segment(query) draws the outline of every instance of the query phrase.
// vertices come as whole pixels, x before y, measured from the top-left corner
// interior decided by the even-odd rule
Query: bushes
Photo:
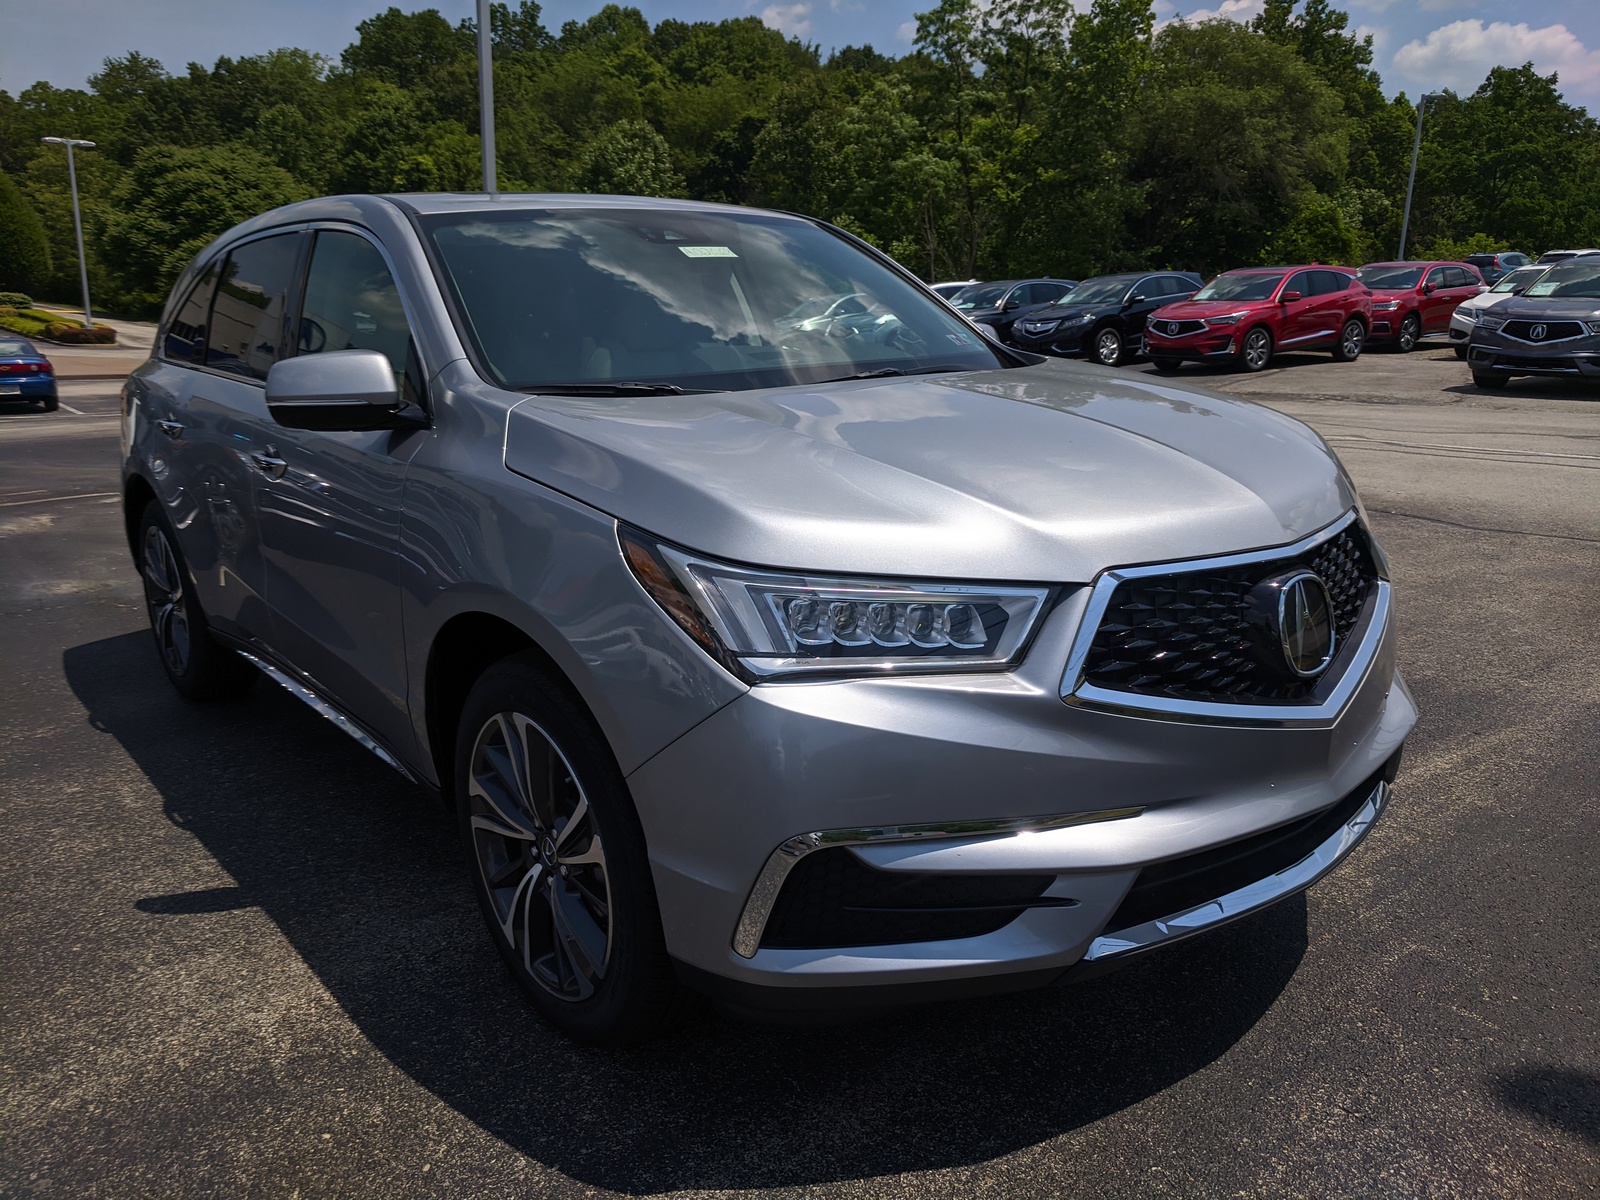
[[[31,308],[33,304],[32,297],[20,292],[0,291],[0,306],[15,308]]]
[[[38,309],[0,305],[0,328],[32,338],[41,338],[63,344],[88,345],[113,345],[116,341],[115,330],[108,326],[97,325],[90,329],[83,326],[81,322],[63,320],[58,314]]]

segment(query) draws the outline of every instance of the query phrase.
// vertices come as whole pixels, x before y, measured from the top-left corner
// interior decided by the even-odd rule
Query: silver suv
[[[1175,383],[1022,355],[995,345],[890,260],[840,230],[796,216],[688,202],[572,196],[358,196],[298,203],[246,222],[205,249],[177,283],[152,358],[128,380],[123,436],[126,518],[162,666],[191,698],[225,698],[266,674],[455,810],[491,938],[539,1011],[574,1038],[620,1042],[649,1034],[687,984],[745,1010],[859,1009],[1072,979],[1244,915],[1308,886],[1350,852],[1384,807],[1416,711],[1396,670],[1388,572],[1344,470],[1315,433],[1278,413]],[[797,325],[782,319],[820,296],[862,296],[862,319]]]

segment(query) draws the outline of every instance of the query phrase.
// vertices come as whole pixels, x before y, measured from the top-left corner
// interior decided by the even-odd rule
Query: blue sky
[[[81,86],[104,58],[137,49],[179,72],[189,60],[211,64],[219,55],[244,56],[289,44],[335,57],[353,38],[356,23],[393,1],[408,10],[434,6],[453,20],[473,14],[472,0],[111,0],[7,1],[0,5],[0,87],[14,94],[40,78],[58,86]],[[1475,88],[1492,65],[1533,61],[1544,74],[1558,70],[1567,99],[1600,113],[1600,0],[1363,0],[1336,0],[1351,13],[1352,24],[1374,36],[1377,64],[1388,92]],[[930,6],[930,0],[634,0],[652,21],[670,17],[691,20],[756,14],[768,24],[827,48],[867,42],[896,55],[910,48],[915,13]],[[1160,19],[1216,15],[1245,20],[1259,11],[1261,0],[1156,0]],[[594,13],[603,0],[547,0],[543,7],[547,26]]]

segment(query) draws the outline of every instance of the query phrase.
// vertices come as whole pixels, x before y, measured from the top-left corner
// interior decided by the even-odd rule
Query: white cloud
[[[1214,9],[1197,9],[1177,17],[1193,24],[1217,18],[1226,18],[1242,23],[1246,22],[1260,14],[1264,6],[1263,0],[1224,0]]]
[[[909,44],[914,41],[917,30],[916,21],[905,21],[898,26],[895,40]]]
[[[811,32],[813,26],[810,17],[813,5],[809,2],[784,4],[772,3],[762,10],[760,16],[763,23],[789,36],[803,36]]]
[[[1385,27],[1361,24],[1352,31],[1357,38],[1364,38],[1370,36],[1373,40],[1374,51],[1381,53],[1388,43],[1389,39],[1389,30]]]
[[[1565,25],[1557,24],[1535,29],[1524,23],[1494,22],[1486,26],[1482,19],[1460,20],[1433,30],[1426,38],[1408,42],[1395,53],[1393,60],[1396,71],[1425,87],[1449,87],[1459,92],[1474,91],[1494,65],[1516,66],[1531,60],[1542,75],[1557,71],[1563,92],[1600,95],[1600,50],[1590,50]]]

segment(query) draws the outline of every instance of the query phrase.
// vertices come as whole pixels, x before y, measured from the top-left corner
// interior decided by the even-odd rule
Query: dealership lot
[[[723,1194],[758,1189],[857,1196],[1590,1195],[1600,1188],[1600,895],[1593,885],[1600,848],[1600,595],[1600,392],[1533,380],[1483,394],[1449,352],[1430,347],[1409,356],[1290,356],[1258,376],[1189,368],[1176,377],[1267,402],[1316,426],[1350,466],[1394,565],[1406,673],[1423,711],[1390,814],[1348,864],[1301,899],[1077,989],[920,1010],[874,1025],[775,1031],[730,1024],[704,1011],[673,1037],[632,1053],[580,1049],[551,1034],[525,1009],[482,934],[448,822],[432,803],[286,694],[264,685],[239,705],[196,710],[174,696],[155,663],[117,508],[115,384],[64,384],[59,414],[0,410],[0,580],[6,677],[0,797],[10,834],[0,852],[7,913],[0,1032],[7,1139],[0,1189],[14,1195],[398,1194],[486,1195]]]

